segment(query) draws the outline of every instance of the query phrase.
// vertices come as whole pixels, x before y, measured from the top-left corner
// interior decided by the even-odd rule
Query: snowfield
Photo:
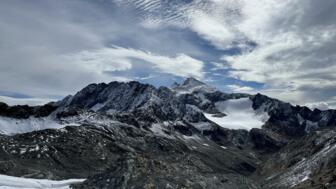
[[[27,119],[19,119],[4,117],[0,116],[0,134],[11,135],[30,132],[38,130],[49,129],[57,129],[65,127],[65,125],[62,125],[51,119],[47,117],[45,118],[39,118],[31,117]]]
[[[252,101],[248,98],[241,98],[239,99],[234,99],[218,102],[216,104],[217,109],[221,112],[226,114],[228,116],[221,117],[217,117],[212,114],[203,113],[206,117],[206,118],[214,122],[220,126],[225,128],[234,129],[241,129],[250,130],[253,128],[261,128],[262,126],[269,118],[268,114],[265,112],[255,111],[252,107]]]
[[[86,179],[71,179],[67,180],[57,181],[42,179],[36,179],[17,177],[2,175],[0,175],[0,188],[3,189],[69,189],[71,184],[82,183]]]

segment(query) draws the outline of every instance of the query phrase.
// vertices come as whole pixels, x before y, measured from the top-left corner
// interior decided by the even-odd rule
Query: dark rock
[[[279,150],[288,143],[287,142],[283,137],[282,137],[278,135],[278,134],[271,131],[254,128],[249,132],[251,139],[252,140],[254,144],[256,149],[266,152],[275,152]]]

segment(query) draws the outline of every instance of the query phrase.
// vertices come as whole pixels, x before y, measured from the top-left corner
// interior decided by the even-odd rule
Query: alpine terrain
[[[180,84],[176,83],[171,87],[156,87],[134,81],[91,84],[74,95],[57,102],[51,102],[42,106],[30,106],[24,105],[10,106],[0,102],[0,188],[24,188],[127,189],[180,189],[184,188],[199,189],[303,189],[336,188],[336,110],[326,110],[312,109],[302,106],[297,106],[260,94],[225,93],[193,78],[189,78]]]

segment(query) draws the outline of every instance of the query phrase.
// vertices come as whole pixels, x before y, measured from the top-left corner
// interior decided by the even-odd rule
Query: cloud
[[[314,103],[311,103],[305,104],[306,106],[313,110],[315,109],[326,110],[330,109],[330,108],[327,102],[318,102]]]
[[[193,30],[203,38],[211,42],[216,47],[224,49],[229,47],[234,40],[235,39],[235,35],[231,30],[230,32],[230,28],[223,25],[222,24],[220,19],[217,20],[215,17],[211,17],[208,15],[201,12],[197,12],[199,13],[194,13],[192,14],[190,26],[192,30]]]
[[[280,2],[276,1],[259,2],[264,4],[259,6],[249,6],[249,2],[241,11],[245,14],[246,20],[240,23],[238,28],[250,39],[257,42],[258,46],[254,50],[246,52],[242,54],[233,56],[228,61],[233,70],[230,72],[231,76],[245,81],[252,81],[266,83],[269,89],[264,92],[275,91],[275,90],[283,92],[271,93],[273,96],[296,103],[312,102],[316,101],[327,100],[335,96],[335,92],[331,92],[335,87],[334,81],[336,77],[334,70],[336,70],[336,57],[332,51],[336,49],[335,35],[336,26],[334,22],[323,20],[330,19],[326,15],[318,19],[321,10],[327,14],[330,6],[336,7],[336,3],[321,3],[318,5],[312,1],[298,1],[284,1]],[[329,16],[334,15],[330,11]]]
[[[77,52],[86,49],[94,49],[100,47],[103,39],[92,30],[71,20],[68,14],[68,9],[57,9],[68,4],[57,5],[50,1],[44,1],[33,3],[15,1],[2,1],[0,7],[0,72],[0,86],[1,90],[20,93],[37,98],[48,98],[55,97],[60,98],[79,89],[92,82],[107,81],[99,75],[95,75],[81,67],[76,67],[70,62],[66,62],[60,57],[65,53]],[[84,10],[85,5],[81,6]],[[63,12],[57,11],[58,10],[63,10]]]
[[[131,79],[127,74],[122,76],[112,73],[122,71],[136,73],[139,67],[148,67],[148,70],[155,70],[159,73],[167,73],[179,76],[191,76],[202,78],[202,66],[203,62],[189,55],[202,56],[203,52],[186,38],[184,33],[170,29],[145,29],[138,21],[135,13],[131,12],[125,14],[121,8],[109,2],[77,1],[64,1],[37,0],[35,4],[14,0],[12,1],[0,1],[0,81],[0,87],[2,91],[14,92],[24,94],[33,98],[44,99],[54,98],[59,99],[69,94],[73,94],[88,84],[94,82],[127,81]],[[110,47],[114,44],[133,48]],[[113,6],[106,6],[108,4]]]
[[[255,92],[254,88],[248,86],[232,85],[227,85],[227,88],[231,91],[235,93],[253,93]]]
[[[261,91],[281,99],[296,103],[301,103],[319,101],[330,99],[335,96],[335,83],[336,57],[335,53],[336,47],[336,33],[335,12],[336,2],[332,1],[296,0],[218,0],[194,1],[173,6],[155,1],[155,6],[150,6],[153,1],[147,1],[139,4],[137,0],[129,0],[130,4],[134,3],[137,9],[144,9],[144,22],[155,19],[155,27],[163,27],[169,25],[185,28],[189,28],[218,49],[226,50],[232,48],[240,48],[242,53],[223,54],[222,60],[230,65],[229,76],[243,81],[250,81],[264,83],[265,88]],[[221,69],[220,64],[216,64],[212,71],[217,71]],[[250,46],[250,41],[257,45]]]
[[[6,102],[7,104],[11,106],[16,105],[28,105],[32,106],[43,105],[47,103],[53,101],[57,101],[54,99],[49,99],[31,98],[16,98],[4,96],[0,96],[0,102]]]
[[[230,68],[227,64],[226,62],[212,62],[214,61],[210,62],[210,64],[214,67],[210,69],[212,70],[211,71],[226,70],[228,70]]]
[[[139,50],[124,48],[116,46],[112,48],[105,48],[97,50],[89,51],[83,51],[76,54],[68,55],[67,58],[69,61],[85,67],[89,70],[94,70],[99,73],[102,73],[108,71],[123,71],[132,68],[132,64],[135,64],[136,60],[141,60],[153,65],[157,70],[161,72],[183,77],[193,77],[203,79],[204,75],[203,70],[203,62],[199,60],[193,58],[184,54],[180,54],[175,57],[169,57],[155,54]]]
[[[133,0],[124,1],[116,0],[121,4],[134,7],[138,10],[142,18],[142,26],[150,28],[156,28],[170,26],[183,28],[187,28],[195,32],[200,36],[211,43],[216,47],[220,49],[226,48],[231,45],[233,41],[240,37],[236,32],[235,28],[229,27],[239,16],[237,12],[239,5],[240,7],[242,2],[234,0],[212,0],[180,1],[172,1],[150,0],[149,1]]]

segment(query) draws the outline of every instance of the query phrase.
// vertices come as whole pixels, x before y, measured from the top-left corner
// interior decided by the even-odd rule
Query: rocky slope
[[[61,101],[37,107],[21,106],[10,107],[3,103],[0,104],[0,140],[2,148],[0,150],[0,174],[41,179],[50,179],[57,180],[77,178],[85,178],[84,183],[71,185],[75,188],[283,188],[335,188],[336,152],[334,147],[335,141],[336,110],[325,111],[292,105],[263,95],[237,94],[225,93],[190,77],[183,84],[175,84],[172,88],[162,87],[158,88],[137,82],[122,83],[118,82],[91,84],[72,96],[67,97]]]

